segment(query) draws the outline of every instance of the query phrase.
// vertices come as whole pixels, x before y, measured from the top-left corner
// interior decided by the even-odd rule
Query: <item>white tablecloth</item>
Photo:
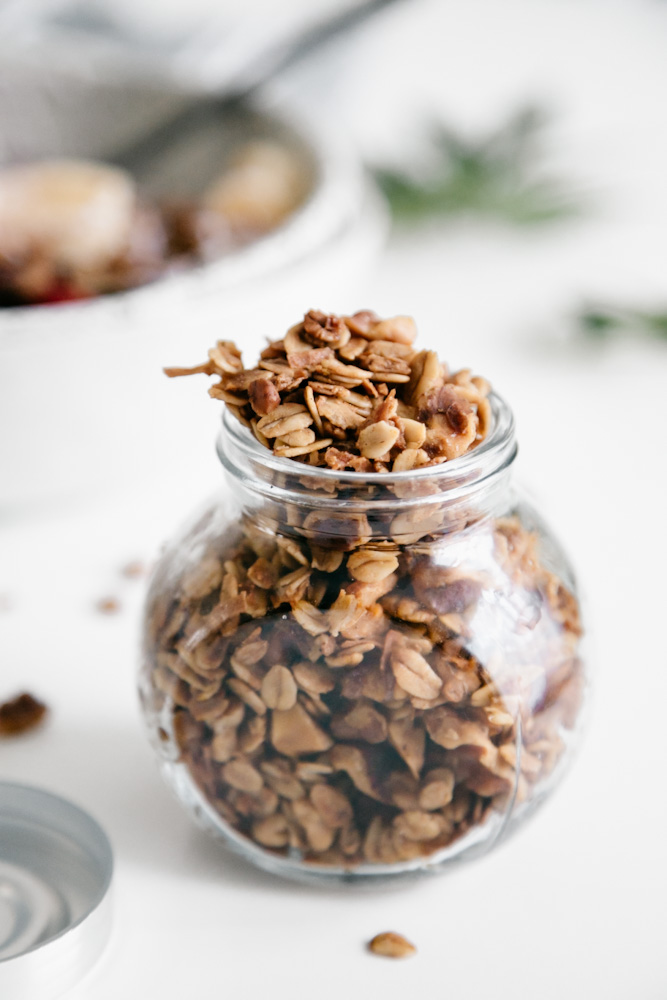
[[[102,960],[71,994],[71,1000],[228,996],[238,998],[420,997],[654,1000],[667,996],[664,944],[667,885],[664,838],[667,819],[664,739],[667,696],[665,569],[667,564],[665,426],[667,343],[637,339],[594,346],[572,337],[567,315],[586,294],[624,300],[667,302],[664,97],[667,92],[667,12],[660,3],[474,2],[424,5],[418,32],[406,12],[392,16],[379,34],[365,73],[371,92],[384,65],[390,95],[401,90],[394,76],[405,65],[413,95],[428,92],[433,106],[489,113],[540,81],[562,97],[560,161],[596,187],[592,211],[578,221],[526,233],[469,221],[396,236],[359,301],[321,303],[323,308],[373,307],[381,313],[412,312],[427,340],[455,365],[467,364],[489,377],[515,408],[521,450],[516,471],[567,543],[585,593],[597,689],[586,740],[571,775],[543,811],[498,852],[444,876],[379,891],[304,889],[255,871],[198,832],[162,784],[141,728],[135,688],[138,625],[144,584],[119,573],[128,560],[151,560],[161,543],[220,476],[213,450],[199,477],[180,482],[176,467],[160,481],[86,505],[0,524],[1,696],[28,689],[50,704],[51,718],[41,731],[0,744],[1,777],[36,784],[74,799],[101,820],[112,840],[116,857],[114,931]],[[366,954],[363,943],[387,928],[406,934],[418,947],[417,957],[396,964]],[[413,45],[418,35],[452,67],[460,93],[439,91],[431,64],[425,70]],[[106,594],[120,601],[119,613],[103,615],[94,606]],[[390,144],[389,111],[372,128]],[[213,442],[217,413],[213,402],[209,423],[200,429]],[[344,90],[336,106],[341,117],[352,115]],[[477,38],[475,55],[461,54]]]

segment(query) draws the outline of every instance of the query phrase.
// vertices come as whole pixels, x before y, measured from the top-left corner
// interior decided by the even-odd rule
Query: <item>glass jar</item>
[[[249,859],[271,871],[299,878],[370,879],[443,868],[452,862],[490,849],[526,818],[556,785],[571,757],[580,729],[587,676],[580,655],[581,623],[573,576],[563,551],[536,513],[516,495],[510,476],[516,449],[512,414],[500,397],[491,395],[493,420],[487,438],[468,454],[440,465],[390,475],[340,472],[276,457],[226,412],[217,450],[230,484],[168,547],[155,570],[147,602],[140,690],[149,733],[167,779],[189,811]]]

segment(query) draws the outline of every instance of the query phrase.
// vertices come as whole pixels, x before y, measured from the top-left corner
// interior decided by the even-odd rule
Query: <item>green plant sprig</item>
[[[634,336],[639,335],[667,341],[667,308],[647,309],[620,307],[600,304],[583,307],[576,315],[575,320],[579,331],[592,340],[606,340],[619,335]]]
[[[472,214],[494,217],[519,225],[547,222],[575,214],[579,208],[576,198],[563,182],[540,172],[541,151],[540,140],[547,118],[539,108],[527,107],[514,114],[500,127],[482,139],[470,140],[443,123],[433,126],[431,139],[436,155],[434,167],[424,178],[385,168],[375,168],[374,174],[397,220],[414,223],[433,217]]]

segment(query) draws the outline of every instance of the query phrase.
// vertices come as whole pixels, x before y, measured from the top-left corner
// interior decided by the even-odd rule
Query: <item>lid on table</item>
[[[51,1000],[73,987],[98,959],[108,939],[110,928],[110,887],[113,868],[112,850],[105,832],[92,817],[70,802],[40,789],[22,785],[0,782],[0,996],[20,1000]]]

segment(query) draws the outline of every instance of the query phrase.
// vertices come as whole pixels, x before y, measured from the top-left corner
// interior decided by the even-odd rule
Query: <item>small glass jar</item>
[[[561,778],[579,736],[587,674],[580,656],[581,624],[573,576],[563,551],[536,513],[517,496],[510,478],[516,451],[512,413],[499,396],[491,395],[493,421],[487,438],[464,456],[440,465],[394,474],[339,472],[275,457],[227,412],[217,448],[230,485],[168,547],[155,570],[147,602],[140,690],[148,730],[165,775],[185,806],[244,856],[270,871],[298,878],[368,879],[435,870],[492,848],[534,810]]]

